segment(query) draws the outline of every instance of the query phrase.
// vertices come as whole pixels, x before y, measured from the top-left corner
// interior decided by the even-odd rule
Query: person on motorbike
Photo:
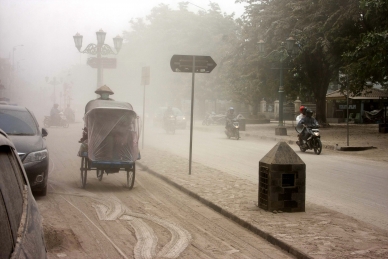
[[[165,127],[167,127],[168,124],[167,124],[169,121],[170,116],[174,116],[175,118],[175,115],[173,111],[171,106],[168,106],[166,112],[165,110],[163,118]]]
[[[300,109],[300,113],[296,118],[296,124],[298,124],[300,120],[306,116],[306,113],[307,107],[303,106],[300,106],[299,111]]]
[[[306,112],[306,117],[302,118],[299,122],[297,126],[299,128],[303,127],[303,129],[301,133],[299,134],[300,136],[300,140],[302,140],[298,143],[304,147],[306,147],[306,142],[308,138],[309,138],[311,134],[310,131],[307,130],[306,127],[310,128],[319,126],[319,125],[316,119],[312,117],[313,113],[313,111],[309,109],[307,109]]]
[[[226,115],[226,122],[225,129],[227,129],[228,130],[231,126],[232,128],[232,121],[235,117],[234,112],[234,108],[232,107],[230,107]]]
[[[53,124],[59,124],[61,118],[60,117],[60,111],[58,107],[60,106],[56,103],[55,103],[51,109],[50,114],[51,121],[55,123]]]

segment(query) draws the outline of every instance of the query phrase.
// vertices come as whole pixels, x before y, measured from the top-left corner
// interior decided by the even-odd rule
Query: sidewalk
[[[148,148],[142,150],[142,158],[138,163],[139,167],[164,180],[239,224],[299,258],[388,258],[388,231],[383,230],[345,215],[308,202],[306,202],[306,212],[298,213],[277,213],[269,212],[259,209],[257,205],[258,195],[258,186],[248,181],[196,163],[191,164],[194,174],[190,175],[183,168],[188,168],[188,160],[156,149]],[[275,125],[271,123],[266,125],[247,125],[247,132],[241,132],[251,136],[291,140],[295,140],[297,134],[291,131],[293,126],[287,124],[288,136],[274,136],[274,129]],[[201,126],[197,123],[194,130],[219,130],[221,126]],[[321,129],[322,135],[326,137],[326,143],[331,143],[336,140],[332,130],[331,134],[324,135],[325,129]],[[367,130],[363,125],[356,131],[366,135]],[[388,139],[384,135],[383,140]],[[333,135],[330,140],[329,135]]]

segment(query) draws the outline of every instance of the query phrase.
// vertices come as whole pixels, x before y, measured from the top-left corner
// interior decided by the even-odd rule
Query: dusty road
[[[42,216],[50,258],[287,258],[289,255],[227,219],[154,177],[138,169],[134,189],[130,191],[125,188],[126,179],[124,173],[105,175],[102,182],[97,181],[94,171],[89,172],[86,191],[80,188],[80,158],[76,156],[79,146],[77,142],[81,133],[82,124],[72,124],[69,129],[50,128],[47,139],[50,155],[49,191],[46,197],[36,197]]]
[[[336,151],[324,149],[321,155],[317,156],[313,151],[300,152],[296,145],[290,145],[306,164],[307,172],[307,182],[306,197],[307,201],[320,205],[371,224],[383,229],[388,230],[388,193],[388,162],[369,160]],[[194,130],[193,161],[211,167],[254,183],[258,183],[258,162],[277,142],[250,138],[243,138],[239,140],[228,140],[223,132],[223,126],[213,126],[213,130],[205,131]],[[178,130],[175,135],[167,134],[161,129],[146,125],[145,145],[167,151],[188,159],[189,155],[189,130]]]

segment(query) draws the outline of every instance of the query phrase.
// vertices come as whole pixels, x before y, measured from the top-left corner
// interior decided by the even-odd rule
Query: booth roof
[[[350,92],[349,99],[353,99],[358,100],[356,99],[368,100],[375,99],[388,98],[388,91],[378,89],[374,88],[369,89],[365,90],[358,95],[355,95],[351,93]],[[342,100],[346,99],[346,89],[342,94],[339,89],[326,95],[326,99],[329,100]]]

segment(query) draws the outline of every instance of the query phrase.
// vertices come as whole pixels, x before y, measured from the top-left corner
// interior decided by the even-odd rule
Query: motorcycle
[[[74,123],[75,121],[75,115],[74,111],[67,111],[69,112],[65,112],[65,116],[68,122]]]
[[[164,126],[166,131],[166,133],[170,133],[175,134],[176,124],[176,116],[172,115],[169,115],[165,120]]]
[[[230,124],[225,131],[226,136],[230,139],[232,137],[236,138],[236,140],[239,140],[240,137],[239,132],[239,123],[237,119],[233,119],[230,123]]]
[[[304,124],[303,127],[295,127],[296,131],[301,135],[304,129],[308,135],[308,137],[305,143],[300,143],[298,140],[296,143],[299,147],[302,152],[305,152],[306,150],[313,149],[315,154],[319,155],[321,153],[322,149],[322,144],[320,139],[319,126],[310,127],[306,127]]]
[[[208,126],[212,124],[224,124],[225,122],[226,115],[221,114],[217,114],[214,112],[210,112],[212,113],[207,113],[202,123],[202,125],[206,125]]]
[[[69,127],[69,122],[67,120],[65,115],[61,112],[59,115],[58,119],[54,119],[50,117],[52,116],[45,116],[45,118],[43,123],[45,127],[57,126],[66,128]]]

